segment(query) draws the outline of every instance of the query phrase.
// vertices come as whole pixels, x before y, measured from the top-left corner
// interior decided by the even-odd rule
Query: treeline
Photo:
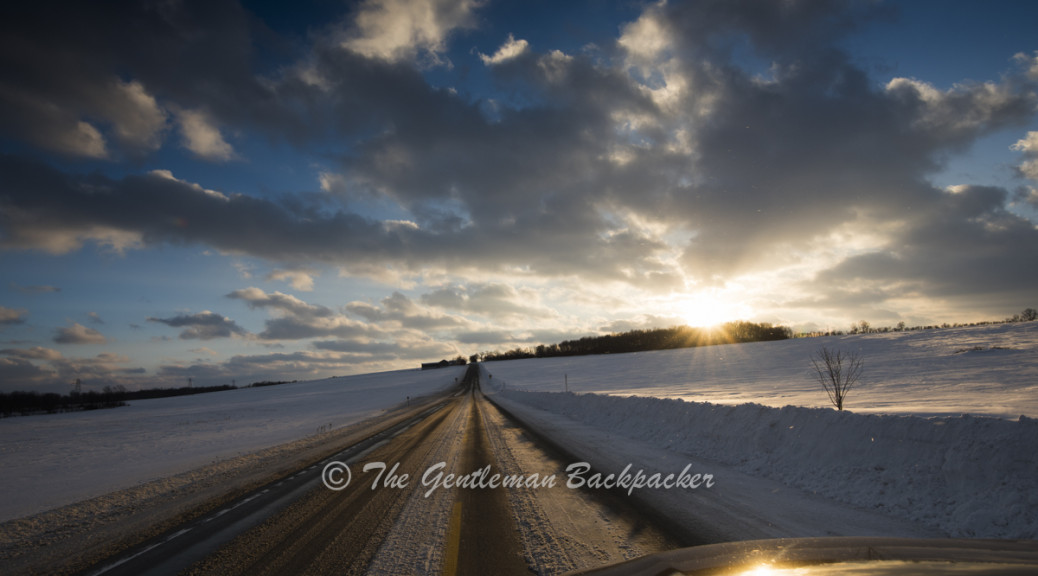
[[[295,380],[291,381],[265,381],[255,382],[250,385],[250,387],[262,387],[273,386],[292,383],[296,383],[298,381]]]
[[[117,407],[126,405],[124,400],[117,398],[112,392],[96,392],[92,391],[73,395],[63,395],[56,393],[41,393],[33,391],[16,391],[8,393],[0,393],[0,414],[5,417],[16,415],[27,415],[45,413],[54,413]]]
[[[549,345],[539,345],[534,348],[518,348],[503,352],[484,352],[473,356],[472,360],[490,361],[550,357],[624,353],[655,350],[663,350],[722,344],[780,340],[792,338],[791,328],[763,323],[738,321],[711,328],[695,328],[687,326],[632,331],[598,336],[590,336]]]
[[[90,391],[63,395],[56,393],[41,393],[33,391],[16,391],[8,393],[0,393],[0,415],[5,416],[67,412],[127,406],[127,401],[178,396],[237,389],[231,385],[171,388],[160,388],[129,391],[120,385],[106,387],[101,391]]]
[[[1003,320],[994,320],[964,323],[964,322],[909,326],[903,321],[899,322],[894,326],[885,326],[877,327],[865,320],[852,324],[849,330],[845,332],[841,330],[831,330],[796,333],[794,337],[841,336],[848,334],[867,334],[897,332],[904,332],[943,329],[984,326],[1010,323],[1029,322],[1038,320],[1038,310],[1031,308],[1026,308],[1020,313],[1008,316]]]

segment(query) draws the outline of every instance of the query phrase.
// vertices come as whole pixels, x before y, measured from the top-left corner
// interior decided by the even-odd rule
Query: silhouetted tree
[[[861,356],[854,352],[845,355],[842,351],[822,347],[812,359],[812,363],[816,371],[816,376],[828,395],[831,401],[838,410],[843,410],[843,405],[847,394],[858,381],[863,370],[863,360]]]

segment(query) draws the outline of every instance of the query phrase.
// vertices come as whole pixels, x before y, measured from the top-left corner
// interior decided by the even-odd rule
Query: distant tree
[[[841,350],[832,350],[823,346],[812,358],[812,363],[815,369],[817,378],[836,408],[842,411],[846,396],[858,381],[863,370],[863,358],[857,353],[844,354]]]
[[[906,323],[903,321],[899,321],[896,327],[897,332],[898,331],[905,331],[906,327]]]
[[[1031,308],[1027,308],[1021,313],[1020,317],[1021,321],[1031,321],[1038,320],[1038,310]]]

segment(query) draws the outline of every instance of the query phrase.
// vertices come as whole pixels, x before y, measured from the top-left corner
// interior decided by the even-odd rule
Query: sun
[[[716,291],[705,291],[684,296],[674,302],[673,314],[679,317],[685,324],[695,327],[710,327],[737,320],[744,319],[751,315],[751,311],[748,306],[729,295]]]

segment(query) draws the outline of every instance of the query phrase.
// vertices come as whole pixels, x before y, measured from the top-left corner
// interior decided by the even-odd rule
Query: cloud
[[[540,298],[537,291],[526,288],[518,289],[512,285],[500,283],[474,283],[463,286],[459,285],[446,287],[421,295],[421,302],[427,305],[469,313],[473,313],[499,320],[509,317],[518,317],[529,321],[534,319],[543,320],[556,316],[555,312],[539,303]]]
[[[182,110],[177,112],[178,123],[184,147],[199,157],[207,160],[224,162],[239,158],[231,145],[226,142],[218,128],[214,126],[211,119],[203,112],[196,110]]]
[[[4,391],[15,390],[34,390],[50,392],[67,393],[69,384],[80,379],[85,386],[98,389],[106,385],[123,385],[129,388],[142,384],[142,377],[148,372],[142,367],[126,367],[130,360],[125,354],[103,353],[87,358],[67,357],[56,350],[39,346],[26,349],[7,349],[0,351],[0,386]]]
[[[89,328],[75,322],[72,326],[60,328],[58,329],[53,341],[60,344],[104,344],[108,342],[105,336],[95,329]]]
[[[243,300],[252,309],[265,308],[274,310],[284,314],[304,318],[326,318],[335,315],[332,310],[323,306],[309,304],[291,295],[282,293],[277,291],[269,294],[257,287],[251,287],[243,289],[236,290],[228,294],[228,298]]]
[[[25,322],[25,316],[27,315],[27,311],[18,309],[13,309],[1,306],[0,307],[0,326],[9,325],[21,324]]]
[[[398,341],[369,341],[341,340],[319,341],[313,344],[318,350],[334,352],[341,354],[340,360],[355,360],[384,362],[398,360],[409,360],[418,362],[425,359],[453,357],[459,354],[458,349],[448,343],[431,339],[425,340],[418,339]]]
[[[18,358],[0,357],[0,381],[4,386],[5,391],[22,390],[31,389],[41,384],[48,382],[54,377],[54,373],[43,369],[26,359]]]
[[[14,289],[24,294],[33,294],[56,293],[62,290],[58,287],[47,285],[22,286],[12,282],[10,286]]]
[[[401,327],[424,331],[431,331],[453,329],[470,326],[470,322],[461,317],[443,314],[422,307],[406,296],[398,292],[383,299],[380,307],[360,302],[352,302],[346,306],[347,311],[364,318],[369,322],[380,324],[392,323]]]
[[[87,315],[91,323],[104,325],[106,323],[100,316],[97,312],[89,312]]]
[[[302,291],[312,291],[314,288],[314,276],[318,275],[315,271],[309,270],[275,270],[266,276],[266,280],[287,281],[294,289]]]
[[[265,330],[258,335],[263,340],[298,340],[323,337],[356,338],[376,337],[384,335],[378,329],[351,319],[324,306],[309,304],[291,295],[276,292],[269,294],[258,288],[252,287],[231,292],[227,297],[244,301],[251,309],[270,309],[278,316],[267,320]]]
[[[27,360],[40,360],[55,361],[63,358],[62,354],[55,350],[39,346],[36,346],[29,349],[10,349],[0,350],[0,354]]]
[[[529,45],[527,41],[523,39],[516,40],[513,35],[509,34],[508,38],[504,44],[491,56],[480,53],[479,56],[485,65],[490,66],[499,64],[518,57],[525,53],[528,49]]]
[[[1025,137],[1019,140],[1011,146],[1012,150],[1023,152],[1025,159],[1019,166],[1019,171],[1022,176],[1029,179],[1038,181],[1038,131],[1029,131]]]
[[[229,318],[210,311],[204,311],[196,314],[182,314],[169,318],[159,318],[149,317],[146,321],[160,323],[176,328],[185,328],[178,337],[183,340],[209,340],[219,338],[227,338],[237,335],[241,336],[248,333],[235,322]]]
[[[1029,286],[1038,285],[1038,270],[1026,263],[1038,261],[1038,232],[1033,223],[1008,211],[1005,206],[1009,193],[1002,188],[978,186],[956,186],[943,193],[943,202],[932,211],[916,215],[909,226],[892,235],[885,249],[848,257],[836,265],[819,273],[812,284],[825,286],[831,299],[844,298],[843,304],[859,303],[876,304],[897,300],[911,294],[924,294],[927,298],[956,303],[955,307],[990,315],[1002,313],[1019,305]]]
[[[331,374],[340,375],[378,371],[393,366],[399,367],[399,360],[411,361],[416,368],[421,359],[446,357],[457,351],[434,342],[429,345],[400,346],[378,342],[366,343],[346,342],[335,340],[321,343],[317,349],[293,352],[252,355],[237,355],[221,363],[166,364],[160,367],[158,376],[165,381],[183,381],[190,376],[196,384],[220,384],[236,380],[239,384],[260,381],[324,378]]]
[[[345,48],[371,58],[377,58],[389,61],[413,60],[422,54],[438,62],[438,55],[444,51],[446,41],[451,32],[460,28],[474,27],[474,12],[481,2],[472,0],[367,0],[358,7],[354,20],[354,24],[342,44]]]
[[[1022,52],[1014,55],[1013,60],[1025,68],[1027,75],[1034,80],[1038,80],[1038,51],[1033,52],[1030,56]]]
[[[202,347],[189,350],[190,352],[200,354],[204,354],[210,356],[215,356],[213,357],[220,355],[214,350],[204,346]]]
[[[124,82],[115,80],[103,102],[105,116],[111,120],[114,137],[126,148],[135,152],[147,152],[161,148],[162,137],[166,124],[166,113],[158,104],[156,100],[139,81]]]
[[[303,153],[320,149],[339,161],[319,174],[322,200],[302,195],[291,201],[220,192],[160,172],[106,176],[12,155],[0,158],[0,221],[3,248],[69,253],[90,242],[119,251],[168,245],[201,245],[233,256],[265,258],[296,291],[308,287],[306,276],[287,272],[331,265],[349,273],[412,281],[434,270],[444,291],[412,299],[415,310],[394,309],[391,302],[353,304],[358,323],[341,313],[278,293],[239,298],[272,314],[265,337],[356,337],[381,322],[395,330],[450,320],[441,310],[510,319],[537,312],[534,298],[479,293],[465,278],[567,282],[622,289],[637,297],[753,281],[792,269],[800,279],[877,278],[859,295],[848,282],[837,296],[866,305],[907,306],[931,296],[984,299],[993,288],[1006,300],[1026,298],[1030,279],[1013,265],[1032,257],[1030,221],[1005,209],[1012,202],[1035,202],[1035,192],[969,188],[954,194],[930,182],[949,160],[995,131],[1030,126],[1037,104],[1033,55],[1022,53],[997,81],[939,87],[920,78],[875,78],[847,50],[846,35],[890,14],[879,3],[702,1],[648,4],[611,45],[593,53],[538,52],[513,36],[483,62],[496,90],[493,108],[429,83],[421,67],[444,57],[452,32],[474,26],[478,4],[390,0],[359,4],[345,33],[315,29],[307,45],[274,50],[279,39],[237,3],[168,3],[148,9],[99,10],[72,4],[62,11],[30,11],[17,23],[0,23],[1,36],[26,49],[0,55],[0,128],[6,136],[48,149],[108,158],[156,149],[171,124],[179,130],[198,113],[197,153],[216,158],[235,152],[223,135],[260,136]],[[370,217],[347,202],[358,197],[376,199],[393,216]],[[1018,144],[1021,176],[1034,177],[1031,135]],[[949,284],[955,266],[985,271],[986,279]],[[804,282],[809,300],[824,301],[826,286]],[[942,247],[950,231],[961,231],[957,251]],[[283,55],[274,67],[256,54]]]
[[[103,385],[123,385],[129,387],[138,385],[140,376],[147,372],[143,368],[126,366],[131,360],[128,356],[112,353],[101,353],[94,357],[86,358],[62,358],[51,362],[51,366],[55,369],[59,380],[68,383],[80,378],[85,386],[99,387]]]
[[[95,55],[81,50],[77,53],[70,45],[62,46],[62,41],[43,47],[38,46],[38,30],[33,27],[33,11],[23,14],[27,19],[9,18],[9,22],[18,20],[19,26],[6,28],[2,34],[17,48],[7,51],[9,55],[0,60],[5,72],[0,84],[0,127],[41,148],[64,155],[108,160],[117,152],[127,156],[139,156],[160,148],[167,114],[139,80],[124,80],[111,72],[99,70],[96,64],[83,61]],[[42,73],[35,68],[44,62],[53,67]]]

